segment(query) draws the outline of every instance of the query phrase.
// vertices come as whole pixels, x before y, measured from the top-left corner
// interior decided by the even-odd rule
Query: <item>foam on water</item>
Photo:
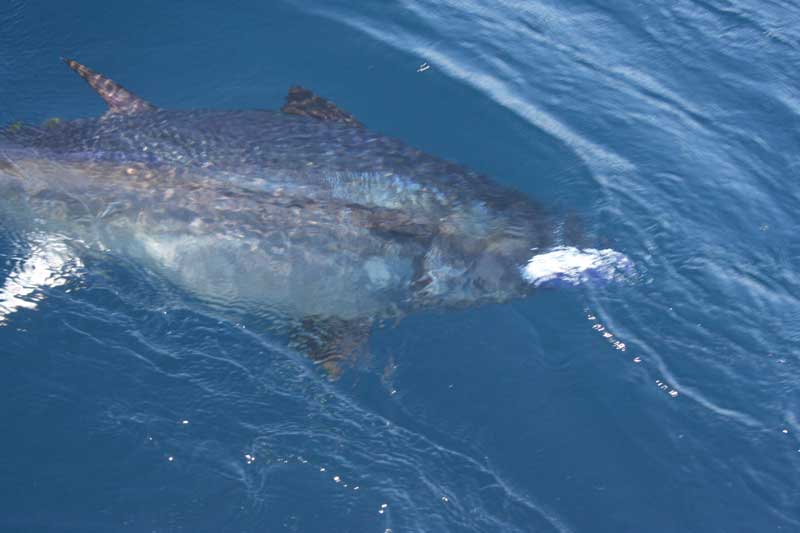
[[[36,235],[32,241],[30,253],[16,267],[8,276],[0,289],[0,326],[5,324],[8,316],[20,309],[35,309],[38,301],[43,298],[42,290],[47,288],[61,286],[68,282],[70,277],[76,275],[82,264],[78,258],[72,257],[67,246],[59,237],[47,235]]]
[[[591,248],[581,249],[573,247],[558,247],[544,253],[534,255],[521,270],[524,280],[535,286],[576,285],[589,281],[611,281],[622,277],[632,269],[632,262],[628,257],[621,253],[611,249],[604,249],[600,250]]]

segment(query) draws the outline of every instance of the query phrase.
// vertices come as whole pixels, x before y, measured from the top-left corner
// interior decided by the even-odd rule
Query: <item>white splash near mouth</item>
[[[633,264],[631,260],[623,254],[611,249],[604,249],[600,250],[591,248],[581,249],[573,247],[558,247],[543,253],[534,255],[525,266],[521,267],[522,276],[527,282],[537,287],[545,285],[576,285],[589,281],[612,281],[620,278],[631,271]]]

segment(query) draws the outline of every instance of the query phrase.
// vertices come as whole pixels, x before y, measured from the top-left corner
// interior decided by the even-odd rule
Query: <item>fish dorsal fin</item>
[[[83,78],[96,93],[108,104],[109,108],[107,115],[113,115],[117,114],[128,115],[157,110],[155,106],[134,94],[112,80],[71,59],[61,58],[69,67]]]
[[[350,114],[339,108],[331,102],[300,86],[294,86],[289,89],[284,106],[280,109],[285,113],[311,117],[320,120],[346,123],[358,127],[364,126]]]

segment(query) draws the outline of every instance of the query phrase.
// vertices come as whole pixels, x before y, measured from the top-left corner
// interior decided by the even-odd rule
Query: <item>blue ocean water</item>
[[[800,531],[800,238],[800,150],[800,8],[792,2],[736,0],[613,3],[416,0],[377,3],[323,2],[59,2],[7,0],[0,6],[0,124],[99,115],[104,105],[57,58],[73,56],[166,108],[278,108],[289,85],[300,82],[344,107],[371,128],[474,168],[578,219],[593,242],[624,252],[635,264],[636,276],[623,283],[549,290],[510,304],[416,315],[372,333],[368,360],[334,382],[271,334],[208,317],[174,289],[135,266],[86,259],[24,299],[32,304],[0,317],[0,531],[410,531],[741,532]],[[41,245],[0,230],[0,279],[19,279],[20,263]]]

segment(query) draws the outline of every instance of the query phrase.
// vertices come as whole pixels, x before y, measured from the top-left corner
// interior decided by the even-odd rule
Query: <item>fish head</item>
[[[440,220],[438,233],[432,241],[422,262],[422,274],[416,283],[421,297],[435,300],[437,305],[460,306],[473,305],[477,303],[500,302],[527,295],[533,289],[520,270],[530,258],[533,250],[549,246],[552,239],[551,223],[548,217],[534,205],[526,201],[503,204],[501,208],[486,202],[477,202],[453,210]]]
[[[481,303],[502,302],[525,296],[537,289],[591,284],[601,285],[628,277],[633,273],[633,263],[627,256],[615,250],[572,246],[557,240],[553,218],[533,203],[522,200],[502,204],[501,208],[483,204],[475,204],[468,208],[454,211],[442,220],[439,232],[427,252],[423,261],[422,275],[417,281],[420,294],[435,300],[438,305],[465,306]]]

